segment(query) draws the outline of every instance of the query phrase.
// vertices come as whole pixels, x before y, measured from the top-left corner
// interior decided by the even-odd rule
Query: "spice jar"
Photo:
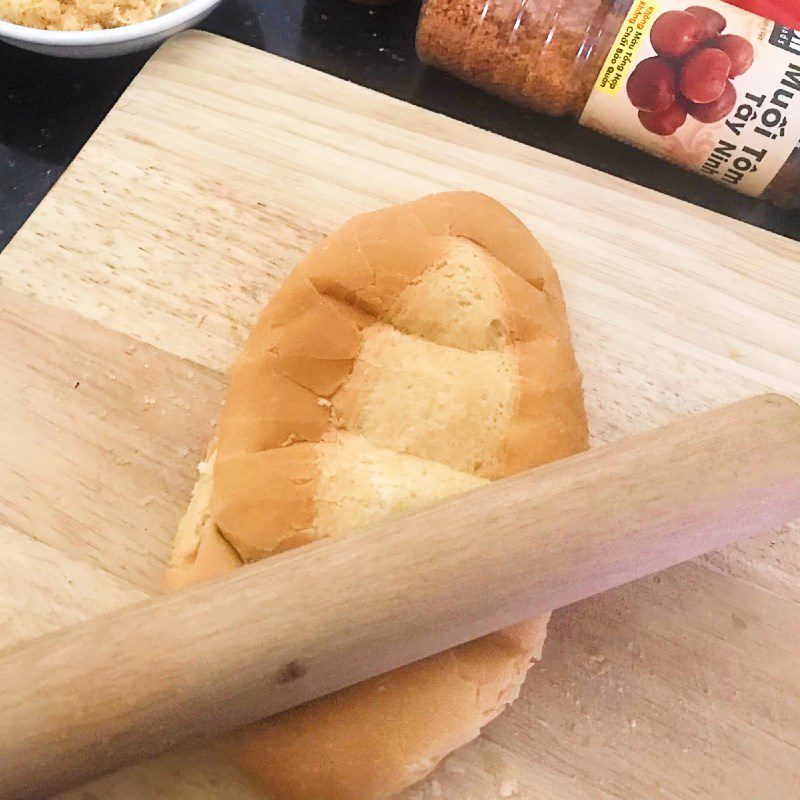
[[[422,60],[514,102],[554,116],[570,115],[582,123],[739,190],[789,208],[800,208],[800,32],[716,0],[703,0],[702,7],[688,0],[610,0],[425,0],[417,33],[417,50]]]

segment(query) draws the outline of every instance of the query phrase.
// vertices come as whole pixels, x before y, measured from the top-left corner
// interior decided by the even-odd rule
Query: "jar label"
[[[582,124],[629,143],[752,196],[760,195],[790,156],[800,139],[800,32],[716,0],[703,0],[703,5],[691,5],[691,0],[633,0],[594,86],[580,120]]]

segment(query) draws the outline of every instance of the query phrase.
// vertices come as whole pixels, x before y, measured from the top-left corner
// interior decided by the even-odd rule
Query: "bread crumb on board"
[[[515,779],[507,779],[502,782],[499,789],[500,798],[508,798],[518,794],[519,790],[519,782]]]
[[[0,19],[16,24],[38,29],[72,31],[108,29],[145,21],[182,5],[178,0],[0,0]]]

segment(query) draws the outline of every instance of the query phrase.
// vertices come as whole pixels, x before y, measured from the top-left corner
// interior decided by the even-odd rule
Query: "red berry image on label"
[[[753,197],[778,197],[772,194],[794,167],[800,148],[800,70],[799,29],[796,33],[770,20],[767,15],[749,14],[719,0],[625,0],[626,14],[613,23],[616,32],[580,116],[580,123]],[[616,7],[616,0],[592,0],[592,7],[598,3]],[[800,7],[800,0],[769,0],[794,4]],[[727,0],[739,4],[746,0]]]
[[[651,27],[650,40],[657,56],[644,59],[633,70],[626,84],[628,98],[637,111],[640,124],[648,131],[659,136],[670,136],[684,124],[688,115],[705,125],[720,122],[731,113],[737,103],[737,91],[731,80],[747,71],[755,60],[754,46],[742,36],[722,33],[727,24],[725,17],[715,10],[702,6],[691,6],[684,11],[670,10],[656,17]]]
[[[681,93],[687,100],[697,103],[709,103],[718,99],[725,89],[731,69],[731,60],[726,53],[719,49],[708,47],[695,52],[687,58],[681,67],[679,85]]]
[[[733,78],[742,75],[752,66],[755,56],[754,48],[748,40],[738,35],[728,34],[717,37],[709,42],[709,46],[723,51],[731,59],[731,66],[729,77]]]
[[[686,9],[686,12],[694,16],[700,25],[702,30],[702,39],[705,40],[712,38],[720,34],[725,29],[727,22],[724,16],[715,10],[702,6],[692,6]]]
[[[638,64],[631,74],[627,82],[626,91],[631,102],[639,111],[654,112],[664,111],[674,104],[677,91],[677,81],[675,69],[668,60],[658,57],[651,57]]]
[[[660,15],[653,24],[650,35],[651,43],[655,51],[660,55],[670,57],[681,57],[686,55],[696,48],[706,38],[703,25],[696,17],[685,11],[672,10]]]
[[[668,136],[673,134],[686,122],[687,112],[681,99],[678,99],[673,105],[664,111],[654,112],[639,111],[638,116],[642,125],[649,131],[660,136]]]
[[[736,104],[737,96],[736,90],[733,84],[728,81],[722,94],[718,99],[709,103],[700,104],[687,101],[686,106],[689,115],[701,122],[706,123],[712,123],[717,122],[725,118],[733,109]]]

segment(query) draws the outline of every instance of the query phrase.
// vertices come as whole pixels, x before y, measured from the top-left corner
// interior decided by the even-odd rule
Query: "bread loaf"
[[[587,448],[587,430],[581,387],[558,280],[546,254],[520,221],[498,203],[478,193],[441,194],[355,218],[315,248],[268,303],[235,367],[218,432],[177,535],[167,583],[174,588],[324,537],[344,536],[375,521]],[[449,752],[469,741],[517,695],[530,662],[540,655],[547,618],[540,618],[461,646],[281,714],[231,737],[226,746],[233,759],[265,788],[271,800],[382,800],[424,777]]]

